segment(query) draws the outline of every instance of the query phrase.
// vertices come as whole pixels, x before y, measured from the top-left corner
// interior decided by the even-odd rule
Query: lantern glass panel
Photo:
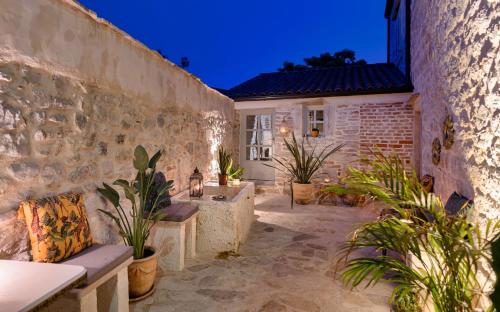
[[[198,168],[195,168],[194,173],[190,176],[189,191],[190,197],[202,197],[203,195],[203,175],[199,172]]]

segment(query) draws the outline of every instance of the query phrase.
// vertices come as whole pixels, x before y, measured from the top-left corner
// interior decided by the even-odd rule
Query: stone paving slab
[[[380,284],[372,288],[351,291],[343,287],[338,275],[335,275],[336,251],[338,247],[345,239],[346,235],[354,229],[356,225],[377,217],[377,212],[372,208],[312,205],[289,207],[289,198],[281,195],[257,195],[256,200],[255,215],[256,219],[247,242],[242,246],[237,254],[219,258],[200,258],[189,261],[183,272],[160,272],[155,295],[131,306],[131,311],[138,312],[171,311],[340,311],[389,311],[388,300],[393,287],[388,284]]]

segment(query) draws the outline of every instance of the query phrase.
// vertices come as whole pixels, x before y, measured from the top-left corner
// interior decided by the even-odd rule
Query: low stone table
[[[197,231],[197,253],[213,255],[220,252],[231,251],[237,251],[239,247],[247,238],[254,220],[254,205],[255,187],[253,182],[243,182],[238,186],[220,186],[216,183],[209,182],[205,184],[203,197],[199,199],[189,198],[189,191],[184,191],[172,198],[172,202],[183,203],[196,203],[199,208]],[[216,201],[212,197],[217,195],[223,195],[227,198],[223,201]]]
[[[82,266],[21,261],[0,260],[0,311],[30,311],[42,308],[61,294],[71,289],[82,281],[86,275],[86,269]]]
[[[173,204],[161,210],[166,216],[154,226],[148,239],[147,244],[155,247],[158,257],[158,265],[163,270],[181,271],[184,267],[185,258],[194,258],[196,255],[196,241],[198,205],[187,203],[173,203]]]

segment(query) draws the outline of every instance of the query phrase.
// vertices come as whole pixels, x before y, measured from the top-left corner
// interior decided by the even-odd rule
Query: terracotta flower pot
[[[318,137],[320,133],[319,129],[315,128],[313,128],[311,132],[312,137],[316,138],[317,137]]]
[[[219,179],[219,185],[224,186],[226,186],[228,183],[228,175],[222,175],[220,174],[218,175]]]
[[[129,290],[129,298],[135,298],[140,297],[146,294],[153,288],[155,280],[157,268],[157,255],[154,248],[146,245],[145,250],[145,258],[140,259],[136,259],[130,264],[128,268]]]
[[[308,204],[312,202],[314,198],[314,185],[312,184],[307,184],[293,183],[292,186],[293,190],[293,194],[294,200],[296,204],[304,205]]]

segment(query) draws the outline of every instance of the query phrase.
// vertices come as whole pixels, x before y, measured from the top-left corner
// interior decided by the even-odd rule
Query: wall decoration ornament
[[[423,176],[421,180],[422,188],[427,192],[433,192],[434,177],[430,175],[427,174]]]
[[[450,149],[452,146],[454,142],[454,136],[455,132],[452,117],[448,115],[445,120],[443,124],[443,144],[446,149]]]
[[[432,160],[433,164],[438,165],[440,161],[441,148],[441,144],[438,138],[435,138],[432,143]]]

